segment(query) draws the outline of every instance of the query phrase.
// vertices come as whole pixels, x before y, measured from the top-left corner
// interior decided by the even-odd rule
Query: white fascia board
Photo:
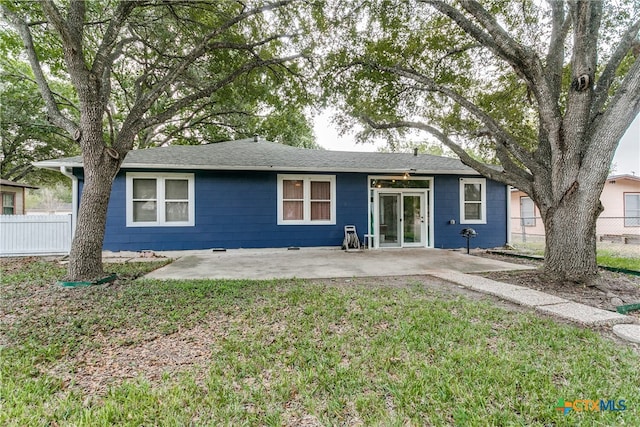
[[[61,162],[53,160],[48,160],[44,161],[34,162],[31,164],[39,168],[57,170],[55,171],[60,171],[60,167],[83,167],[83,164],[80,162]]]
[[[395,169],[350,168],[307,167],[273,166],[226,166],[204,165],[185,165],[163,164],[124,163],[120,169],[169,169],[200,170],[242,171],[289,171],[312,172],[316,171],[321,172],[369,173],[392,174],[403,174],[408,172],[413,175],[438,174],[445,174],[466,175],[479,176],[479,172],[466,170],[437,170],[427,169],[423,170]]]
[[[414,175],[434,175],[438,174],[453,175],[466,175],[473,176],[480,175],[479,172],[466,170],[435,170],[431,169],[419,170],[399,169],[346,168],[308,167],[268,166],[225,166],[185,164],[186,165],[166,164],[130,163],[126,162],[122,164],[120,169],[152,169],[175,170],[209,170],[232,171],[280,171],[303,172],[353,173],[384,174],[403,174],[408,172]],[[34,162],[35,167],[59,170],[60,166],[82,168],[83,164],[79,162],[67,163],[69,162],[47,161]]]

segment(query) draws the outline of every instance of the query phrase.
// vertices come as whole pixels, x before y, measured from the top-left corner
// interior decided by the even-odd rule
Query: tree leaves
[[[0,160],[1,178],[10,180],[22,181],[38,185],[51,184],[68,178],[54,172],[33,168],[32,162],[53,158],[76,155],[80,152],[78,145],[63,132],[46,120],[44,103],[33,80],[30,70],[25,64],[5,60],[0,78],[0,111],[0,138],[2,142],[2,156]],[[61,83],[54,85],[54,90],[58,93],[61,101],[72,96],[67,85]]]

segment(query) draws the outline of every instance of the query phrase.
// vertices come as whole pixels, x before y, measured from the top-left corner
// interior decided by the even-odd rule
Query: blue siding
[[[486,208],[487,224],[460,224],[460,210],[459,206],[460,200],[459,176],[451,175],[439,175],[434,177],[434,248],[458,248],[466,246],[466,239],[460,235],[460,231],[464,228],[470,227],[477,231],[477,237],[471,240],[471,247],[489,248],[502,246],[506,244],[507,240],[507,193],[505,185],[487,179],[486,195],[487,199]],[[451,219],[455,220],[455,224],[448,224]]]
[[[108,210],[108,217],[104,245],[105,250],[170,250],[219,248],[255,248],[301,246],[340,246],[344,236],[344,225],[355,224],[361,236],[366,231],[367,217],[367,187],[366,174],[336,174],[336,225],[277,225],[277,172],[214,172],[196,171],[195,176],[195,227],[126,227],[126,174],[122,171],[115,179]]]
[[[211,248],[241,248],[333,246],[340,246],[344,235],[344,225],[355,224],[362,240],[367,229],[368,197],[367,173],[336,173],[336,225],[277,225],[277,172],[235,172],[195,171],[195,227],[126,227],[126,171],[121,171],[115,179],[109,204],[104,246],[105,250],[117,251],[206,249]],[[471,226],[479,235],[471,241],[471,246],[484,248],[502,246],[507,242],[507,193],[504,185],[487,179],[487,224],[460,224],[459,193],[459,175],[435,175],[433,188],[434,248],[459,248],[466,245],[466,240],[460,236],[461,229]],[[83,188],[82,169],[73,169],[79,180],[79,191]],[[456,220],[454,225],[448,224],[451,219]]]

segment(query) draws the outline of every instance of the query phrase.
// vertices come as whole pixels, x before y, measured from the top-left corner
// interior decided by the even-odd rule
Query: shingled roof
[[[261,140],[256,142],[252,139],[247,139],[194,146],[184,146],[178,145],[130,151],[122,164],[122,169],[212,170],[258,170],[320,172],[412,173],[477,174],[474,170],[464,165],[459,159],[422,154],[394,153],[351,152],[305,149]],[[82,167],[82,158],[78,156],[38,162],[34,164],[41,168]]]

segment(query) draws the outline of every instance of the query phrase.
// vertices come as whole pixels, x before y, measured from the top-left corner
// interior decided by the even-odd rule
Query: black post
[[[471,228],[463,228],[460,233],[467,241],[467,254],[470,254],[470,238],[476,237],[477,234],[475,230]]]

